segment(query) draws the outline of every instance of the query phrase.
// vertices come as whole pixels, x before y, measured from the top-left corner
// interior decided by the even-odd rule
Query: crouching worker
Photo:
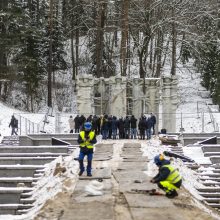
[[[153,183],[157,183],[158,187],[165,191],[168,198],[174,198],[174,197],[178,196],[177,189],[179,189],[182,183],[182,179],[177,169],[170,165],[170,161],[165,159],[163,155],[162,154],[154,157],[154,163],[159,167],[159,171],[157,175],[150,181]]]
[[[92,176],[91,170],[92,170],[93,149],[94,146],[93,145],[97,142],[95,132],[90,129],[92,129],[92,125],[90,122],[86,122],[84,125],[83,129],[79,134],[78,138],[78,142],[80,145],[80,147],[79,162],[80,169],[79,176],[81,176],[85,170],[85,169],[83,161],[85,156],[87,156],[87,176]]]

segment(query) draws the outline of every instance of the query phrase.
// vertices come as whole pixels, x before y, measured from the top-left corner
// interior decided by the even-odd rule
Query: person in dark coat
[[[151,119],[149,116],[146,120],[146,125],[145,123],[146,127],[146,132],[147,140],[150,140],[151,138],[152,123]]]
[[[127,115],[124,121],[124,128],[125,138],[128,139],[129,139],[130,133],[130,120],[128,116]]]
[[[112,138],[115,139],[116,139],[117,135],[117,129],[118,125],[117,118],[114,116],[113,116],[111,124],[112,134]]]
[[[80,118],[78,114],[74,119],[75,125],[75,133],[79,133],[80,129]]]
[[[137,137],[137,119],[133,116],[135,115],[132,115],[130,120],[131,126],[131,139],[134,139],[132,138],[136,139]]]
[[[111,139],[112,137],[112,118],[111,114],[108,118],[108,138]]]
[[[107,140],[108,136],[109,125],[108,122],[108,115],[104,115],[103,121],[102,124],[102,138],[105,140]]]
[[[15,135],[13,134],[18,135],[17,133],[18,125],[18,120],[14,117],[16,116],[12,115],[10,123],[9,124],[9,128],[10,126],[12,130],[11,131],[11,135]]]
[[[86,121],[86,119],[84,115],[81,115],[79,119],[80,129],[81,131],[83,128],[83,126]]]
[[[124,137],[124,124],[123,117],[121,117],[118,121],[118,125],[119,135],[119,139],[123,139]]]
[[[143,140],[145,139],[145,134],[146,124],[146,120],[145,116],[142,116],[139,120],[138,126],[140,135],[140,139]]]
[[[166,196],[169,198],[173,198],[177,196],[178,196],[177,190],[181,187],[182,181],[182,179],[177,169],[173,167],[170,163],[170,161],[165,159],[164,157],[165,156],[161,154],[156,156],[155,155],[154,160],[155,164],[158,166],[159,170],[158,174],[151,180],[152,183],[156,183],[158,186],[160,188],[166,192]]]
[[[98,135],[98,128],[99,118],[95,115],[94,114],[92,121],[92,130],[94,130],[96,135]]]
[[[150,116],[151,124],[152,122],[153,135],[155,135],[155,129],[156,121],[156,117],[152,112]]]
[[[87,170],[87,176],[92,176],[92,172],[91,174],[92,168],[93,150],[94,144],[97,142],[95,133],[96,132],[92,131],[92,126],[91,122],[85,122],[84,125],[83,130],[79,133],[78,140],[77,140],[80,145],[80,150],[79,159],[78,157],[80,169],[79,176],[81,176],[85,170],[84,164],[83,161],[85,156],[87,156],[87,167],[86,172]]]

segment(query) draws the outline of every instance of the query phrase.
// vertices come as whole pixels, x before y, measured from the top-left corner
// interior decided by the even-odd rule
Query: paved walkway
[[[124,144],[99,144],[95,153],[93,168],[93,177],[89,178],[85,176],[80,177],[76,184],[74,192],[70,195],[67,193],[61,193],[50,205],[46,206],[45,213],[41,213],[36,219],[48,219],[71,220],[85,220],[89,219],[94,220],[154,220],[162,219],[179,220],[210,220],[214,218],[197,208],[192,201],[190,196],[186,191],[182,189],[179,197],[171,200],[163,196],[152,196],[144,194],[133,193],[131,189],[151,189],[157,187],[153,184],[149,182],[150,178],[143,172],[147,170],[147,165],[148,159],[142,156],[141,147],[140,143],[128,143]],[[100,196],[90,196],[85,190],[84,188],[99,178],[103,178],[104,189],[100,191],[104,194]]]

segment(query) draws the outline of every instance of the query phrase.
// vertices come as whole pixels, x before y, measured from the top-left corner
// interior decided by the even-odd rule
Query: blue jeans
[[[113,139],[116,139],[117,133],[117,129],[112,129],[112,133]]]
[[[85,153],[80,151],[79,158],[80,171],[84,172],[85,170],[84,164],[83,161],[85,156],[87,156],[87,163],[88,161],[87,166],[87,173],[90,174],[91,174],[92,166],[93,153]]]
[[[147,139],[151,139],[151,128],[150,128],[146,130]]]
[[[135,128],[131,128],[131,139],[134,139],[132,138],[136,139],[137,131],[137,129]]]
[[[105,141],[108,137],[108,130],[107,129],[104,129],[102,130],[103,134],[102,132],[102,137]]]

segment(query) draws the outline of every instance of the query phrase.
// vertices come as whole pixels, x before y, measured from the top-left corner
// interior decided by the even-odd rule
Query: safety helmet
[[[85,122],[87,123],[84,123],[84,127],[85,131],[87,131],[91,130],[92,126],[93,125],[89,122]]]
[[[163,159],[164,161],[164,155],[162,154],[160,154],[154,157],[154,162],[157,166],[161,166],[162,164]]]

